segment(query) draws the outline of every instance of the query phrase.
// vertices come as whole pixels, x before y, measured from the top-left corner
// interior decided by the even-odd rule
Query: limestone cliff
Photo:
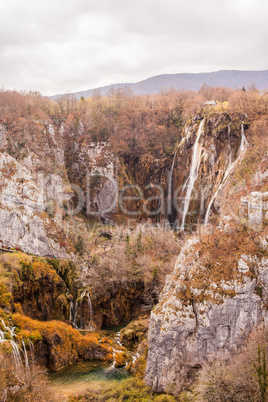
[[[59,244],[59,239],[66,237],[57,226],[58,215],[53,221],[48,214],[48,208],[50,203],[57,203],[59,207],[64,201],[68,202],[72,197],[72,192],[70,188],[65,185],[61,177],[57,175],[51,174],[45,176],[43,172],[38,172],[35,177],[29,170],[6,153],[0,153],[0,179],[1,191],[0,200],[1,204],[0,213],[0,240],[4,246],[18,247],[27,252],[39,255],[56,255],[65,258],[67,254],[64,248],[62,250]]]
[[[168,276],[158,304],[152,311],[149,332],[149,348],[146,372],[146,383],[158,392],[164,391],[176,394],[194,379],[199,368],[207,361],[212,361],[217,357],[228,359],[242,349],[250,332],[261,323],[267,324],[268,266],[267,229],[267,136],[260,136],[258,132],[248,131],[246,147],[241,151],[241,144],[244,134],[242,125],[240,145],[236,142],[237,152],[227,176],[222,172],[208,172],[207,181],[221,174],[221,178],[214,187],[214,200],[216,207],[213,212],[218,214],[219,224],[208,229],[208,225],[199,226],[198,234],[188,238],[177,260],[173,273]],[[202,169],[198,169],[195,185],[202,180]],[[219,160],[225,166],[224,152]],[[208,211],[209,204],[207,200],[204,204]]]
[[[262,256],[262,247],[251,254],[249,249],[244,255],[241,249],[230,262],[227,255],[231,250],[218,244],[221,253],[216,258],[214,245],[208,253],[204,251],[204,246],[196,237],[187,241],[177,261],[174,271],[167,280],[160,298],[160,302],[152,312],[151,317],[149,335],[149,352],[147,364],[146,381],[156,391],[177,392],[187,383],[194,373],[205,361],[215,359],[217,353],[221,357],[227,357],[233,353],[239,351],[250,331],[263,320],[267,321],[267,313],[265,308],[267,304],[268,282],[268,259]],[[218,231],[217,236],[217,241],[223,237],[228,241],[225,233]],[[243,238],[242,242],[251,241],[240,234]]]
[[[68,228],[63,220],[66,214],[82,213],[88,216],[97,212],[97,220],[107,211],[111,212],[116,210],[117,196],[117,189],[115,181],[118,173],[118,160],[109,150],[107,143],[94,143],[82,140],[83,126],[81,122],[78,136],[68,129],[67,125],[62,124],[58,127],[46,121],[31,122],[31,127],[14,129],[14,124],[0,124],[0,181],[1,189],[0,200],[1,204],[0,213],[0,241],[6,246],[17,247],[26,252],[38,255],[54,255],[64,259],[72,250],[68,237]]]

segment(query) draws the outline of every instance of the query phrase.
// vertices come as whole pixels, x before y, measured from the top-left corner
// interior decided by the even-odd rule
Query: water
[[[27,382],[30,378],[30,366],[27,352],[26,347],[24,341],[22,341],[22,348],[16,343],[15,338],[15,327],[13,327],[6,325],[2,318],[1,322],[3,330],[0,330],[0,343],[9,343],[12,349],[12,353],[14,368],[14,372],[16,376],[23,380]]]
[[[89,321],[87,325],[87,328],[91,330],[94,330],[95,328],[93,321],[94,314],[93,311],[92,303],[88,289],[84,289],[79,298],[76,301],[74,306],[72,300],[70,303],[70,309],[69,316],[70,322],[73,315],[73,320],[72,322],[74,326],[74,327],[78,329],[77,324],[77,315],[79,303],[80,302],[85,298],[83,297],[87,297],[88,304],[89,308]]]
[[[74,306],[73,304],[73,319],[72,323],[75,328],[78,329],[78,327],[76,321],[77,317],[78,303],[76,299]]]
[[[85,392],[89,389],[100,388],[100,389],[104,388],[108,382],[118,382],[132,376],[125,368],[113,368],[104,362],[102,362],[93,360],[88,362],[79,364],[61,372],[54,373],[50,373],[49,376],[50,381],[53,388],[59,395],[67,397],[76,394]]]
[[[90,313],[90,323],[93,323],[93,311],[91,299],[89,294],[89,290],[87,293],[87,295],[88,301]],[[91,324],[92,329],[94,328]]]
[[[222,180],[219,186],[214,194],[211,199],[205,216],[204,224],[205,226],[208,224],[210,213],[211,208],[214,201],[222,187],[226,181],[227,178],[234,169],[237,164],[242,162],[244,156],[248,146],[249,145],[244,133],[244,125],[242,121],[241,128],[241,141],[240,146],[238,152],[238,156],[236,160],[232,162],[231,161],[231,157],[230,134],[230,126],[228,126],[228,146],[227,153],[228,151],[230,152],[228,158],[229,162],[226,170]]]
[[[195,143],[193,149],[192,155],[192,159],[189,176],[184,184],[183,188],[183,192],[186,188],[186,194],[184,199],[182,203],[183,209],[181,226],[180,227],[181,230],[184,230],[184,228],[186,216],[188,212],[190,202],[192,191],[194,187],[194,184],[198,176],[198,174],[201,158],[202,146],[199,142],[199,140],[203,132],[204,122],[204,118],[200,123]]]
[[[120,368],[112,369],[107,363],[97,360],[94,360],[76,365],[65,370],[61,372],[54,373],[50,373],[49,377],[51,381],[56,383],[58,387],[62,385],[67,385],[71,383],[81,382],[88,383],[92,381],[120,381],[130,376],[129,372],[125,368]]]
[[[70,301],[69,316],[69,321],[72,321],[72,317],[74,306],[73,305],[73,301]]]

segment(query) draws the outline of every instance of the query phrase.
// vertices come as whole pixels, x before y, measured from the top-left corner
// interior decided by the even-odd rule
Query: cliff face
[[[205,176],[201,158],[195,183],[198,192],[198,184],[203,180],[213,183],[214,198],[207,198],[204,204],[207,212],[209,204],[208,199],[213,199],[216,207],[212,210],[210,219],[217,218],[218,226],[210,227],[206,225],[200,227],[198,235],[188,238],[179,256],[172,274],[168,276],[158,304],[152,311],[149,332],[149,349],[146,372],[146,383],[158,392],[162,391],[176,393],[192,381],[199,368],[207,361],[212,361],[217,357],[227,359],[243,348],[250,331],[262,323],[267,324],[268,266],[267,229],[267,136],[260,136],[261,130],[256,132],[249,131],[244,149],[240,148],[244,134],[242,125],[240,143],[236,139],[236,159],[230,162],[231,169],[215,168]],[[220,166],[226,166],[224,151],[218,159]],[[211,152],[214,161],[212,167],[217,161]],[[213,177],[222,179],[214,181]]]
[[[68,220],[72,219],[72,213],[82,214],[82,219],[92,218],[97,220],[131,218],[141,220],[150,218],[154,221],[165,217],[182,229],[194,229],[198,223],[209,220],[214,212],[220,212],[217,203],[221,190],[243,153],[241,147],[243,141],[241,117],[236,115],[231,116],[226,113],[216,113],[206,116],[197,115],[186,125],[180,142],[175,149],[173,160],[165,156],[155,157],[149,153],[137,158],[131,156],[125,160],[121,160],[111,151],[108,141],[92,142],[86,134],[84,126],[79,120],[73,125],[67,120],[56,126],[41,120],[29,123],[30,126],[15,128],[11,125],[0,125],[0,162],[2,195],[0,238],[5,245],[19,247],[25,251],[40,255],[54,255],[58,257],[66,257],[72,250],[68,241],[69,229],[64,219],[68,213]],[[124,185],[129,187],[127,191],[123,191]]]
[[[176,226],[183,230],[194,230],[199,223],[209,222],[213,212],[219,214],[219,208],[216,204],[218,200],[221,191],[227,180],[234,170],[236,165],[242,161],[247,146],[247,142],[245,134],[245,125],[242,123],[241,116],[234,115],[232,116],[226,113],[220,113],[207,116],[196,115],[190,124],[186,125],[182,139],[175,150],[173,163],[172,180],[172,189],[173,219],[176,223]]]
[[[107,143],[94,143],[82,142],[83,126],[81,125],[78,133],[69,132],[67,125],[62,124],[58,128],[47,122],[33,122],[31,127],[15,129],[12,125],[0,125],[0,181],[1,189],[0,200],[1,204],[0,213],[0,241],[6,246],[17,247],[26,252],[38,255],[54,255],[63,259],[73,251],[68,239],[68,228],[63,220],[67,213],[71,219],[73,213],[77,214],[82,212],[88,216],[97,212],[97,220],[107,212],[115,212],[117,204],[117,188],[114,181],[117,177],[118,171],[118,160],[109,150]]]
[[[149,352],[147,364],[146,381],[155,391],[178,392],[181,388],[206,361],[215,359],[217,354],[221,357],[227,357],[239,351],[250,331],[263,320],[267,321],[267,313],[266,309],[268,286],[268,258],[261,257],[262,247],[258,251],[259,255],[247,253],[239,256],[240,252],[230,264],[228,274],[225,273],[226,267],[221,266],[221,261],[227,258],[228,248],[223,250],[217,262],[214,255],[202,255],[202,244],[195,238],[191,238],[185,245],[178,259],[172,275],[167,279],[166,284],[160,298],[160,302],[152,312],[151,317],[149,335]],[[226,238],[226,233],[219,232],[217,236]]]
[[[67,254],[65,249],[61,249],[59,243],[60,238],[65,238],[59,227],[56,226],[58,217],[53,220],[47,213],[50,203],[56,203],[60,206],[64,201],[68,202],[72,196],[72,192],[69,188],[65,186],[61,177],[53,174],[45,175],[44,172],[39,172],[35,175],[28,169],[18,162],[12,157],[5,152],[0,154],[0,176],[1,190],[0,227],[2,244],[20,248],[29,253],[40,255],[57,255],[64,258]]]

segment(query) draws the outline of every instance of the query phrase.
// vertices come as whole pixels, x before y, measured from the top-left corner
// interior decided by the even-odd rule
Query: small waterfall
[[[75,328],[78,329],[76,321],[77,316],[78,304],[77,300],[76,300],[74,305],[73,308],[73,319],[72,323]]]
[[[115,368],[116,362],[116,355],[119,353],[123,353],[124,347],[121,342],[121,335],[120,331],[115,334],[114,343],[118,345],[119,347],[119,349],[118,349],[114,347],[113,350],[113,362],[111,366],[111,368]]]
[[[195,143],[193,148],[191,166],[189,175],[183,186],[183,192],[186,188],[186,194],[184,199],[182,203],[183,209],[181,226],[180,227],[181,230],[184,230],[185,221],[189,206],[191,197],[192,189],[193,191],[194,184],[198,176],[198,174],[201,158],[202,146],[199,142],[199,140],[203,132],[204,122],[204,118],[200,123]]]
[[[76,321],[79,303],[81,301],[86,297],[88,302],[89,310],[89,322],[88,326],[90,330],[96,329],[95,328],[93,322],[93,316],[94,318],[92,303],[88,289],[84,289],[80,296],[77,300],[75,304],[74,311],[74,315],[73,324],[77,329],[77,323]],[[71,304],[70,306],[70,313],[71,311]]]
[[[2,326],[5,330],[0,330],[0,344],[8,342],[12,349],[12,354],[15,370],[15,375],[18,376],[27,382],[30,380],[30,367],[26,347],[24,341],[22,341],[22,350],[16,342],[14,338],[15,338],[15,327],[10,327],[5,325],[5,322],[1,319]],[[22,354],[24,358],[24,365],[23,363]]]
[[[205,217],[204,223],[205,227],[208,224],[210,212],[213,203],[218,194],[225,182],[227,178],[233,170],[238,163],[241,163],[248,146],[249,145],[244,133],[244,124],[242,121],[241,128],[241,141],[240,146],[238,152],[238,156],[236,160],[232,162],[231,161],[231,156],[230,135],[230,126],[228,126],[228,144],[227,153],[230,152],[228,157],[227,155],[227,157],[229,161],[222,180],[219,186],[212,197],[208,206],[208,208]]]
[[[248,146],[249,145],[247,140],[245,136],[244,129],[244,123],[242,120],[241,127],[241,143],[240,145],[238,159],[240,158],[239,162],[240,164],[244,156],[244,154]]]
[[[70,303],[69,312],[69,321],[72,321],[73,307],[74,309],[73,305],[73,301],[71,299]]]
[[[26,380],[29,384],[31,380],[31,370],[30,366],[27,352],[26,347],[23,339],[22,341],[22,351],[24,356],[25,370],[25,371]]]
[[[14,340],[10,340],[9,342],[12,348],[12,352],[14,364],[16,372],[16,373],[21,375],[23,372],[23,363],[21,355],[19,346]]]
[[[89,294],[89,290],[87,293],[89,307],[90,313],[90,323],[94,322],[93,321],[93,311],[91,299]],[[95,329],[94,328],[91,324],[91,329]]]
[[[122,348],[124,347],[121,342],[121,335],[120,331],[116,333],[114,341],[116,343]]]

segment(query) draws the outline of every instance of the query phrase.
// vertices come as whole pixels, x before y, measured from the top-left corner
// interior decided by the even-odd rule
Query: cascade
[[[15,341],[14,339],[15,335],[14,330],[15,332],[15,327],[10,327],[5,325],[5,324],[2,318],[1,320],[2,326],[5,330],[0,330],[0,344],[3,343],[8,342],[10,345],[12,349],[12,353],[15,369],[15,373],[21,375],[23,374],[23,363],[20,351],[20,347],[19,346]]]
[[[74,327],[77,329],[78,329],[76,322],[77,315],[78,305],[77,301],[76,299],[75,304],[73,308],[73,322],[72,322]]]
[[[25,374],[27,382],[30,382],[31,374],[30,366],[27,352],[26,347],[23,339],[22,342],[22,351],[24,356],[25,368]]]
[[[121,342],[121,335],[120,331],[116,333],[114,341],[116,343],[122,348],[124,347]]]
[[[71,299],[70,303],[69,312],[69,321],[72,321],[72,316],[74,306],[73,308],[73,302]]]
[[[231,156],[230,135],[230,128],[228,125],[228,144],[227,153],[230,152],[228,157],[227,155],[227,157],[229,161],[222,180],[219,186],[212,197],[208,206],[208,208],[206,212],[204,223],[205,227],[208,224],[210,212],[212,205],[220,190],[224,184],[227,178],[233,170],[238,163],[241,163],[245,153],[248,146],[248,142],[244,133],[244,124],[242,121],[241,128],[241,139],[240,146],[238,152],[238,156],[236,160],[232,162],[231,161]]]
[[[91,299],[89,293],[89,291],[87,291],[87,295],[89,307],[90,313],[90,323],[94,322],[93,321],[93,311]],[[94,326],[90,324],[90,329],[94,329]]]
[[[122,343],[121,342],[121,335],[120,331],[115,334],[114,343],[120,348],[113,347],[113,362],[111,366],[111,368],[115,368],[116,362],[116,356],[119,352],[120,354],[124,352],[124,347]],[[127,367],[128,364],[126,363],[125,367]]]
[[[93,324],[93,316],[94,318],[92,303],[89,292],[89,290],[85,289],[81,294],[79,298],[76,300],[74,308],[73,308],[73,304],[70,303],[70,310],[69,317],[71,317],[71,313],[73,309],[73,313],[74,318],[73,321],[73,325],[78,329],[76,320],[78,311],[79,302],[83,300],[85,296],[86,297],[87,297],[89,309],[89,324],[88,326],[90,330],[93,330],[95,328]]]
[[[181,230],[184,230],[185,221],[189,206],[191,197],[192,189],[193,191],[194,184],[198,176],[199,167],[201,159],[202,146],[199,142],[199,140],[203,132],[204,122],[204,118],[200,123],[195,143],[193,148],[191,165],[190,170],[189,176],[188,177],[184,184],[182,191],[186,190],[186,194],[183,200],[182,205],[183,209],[181,226],[180,227]]]

